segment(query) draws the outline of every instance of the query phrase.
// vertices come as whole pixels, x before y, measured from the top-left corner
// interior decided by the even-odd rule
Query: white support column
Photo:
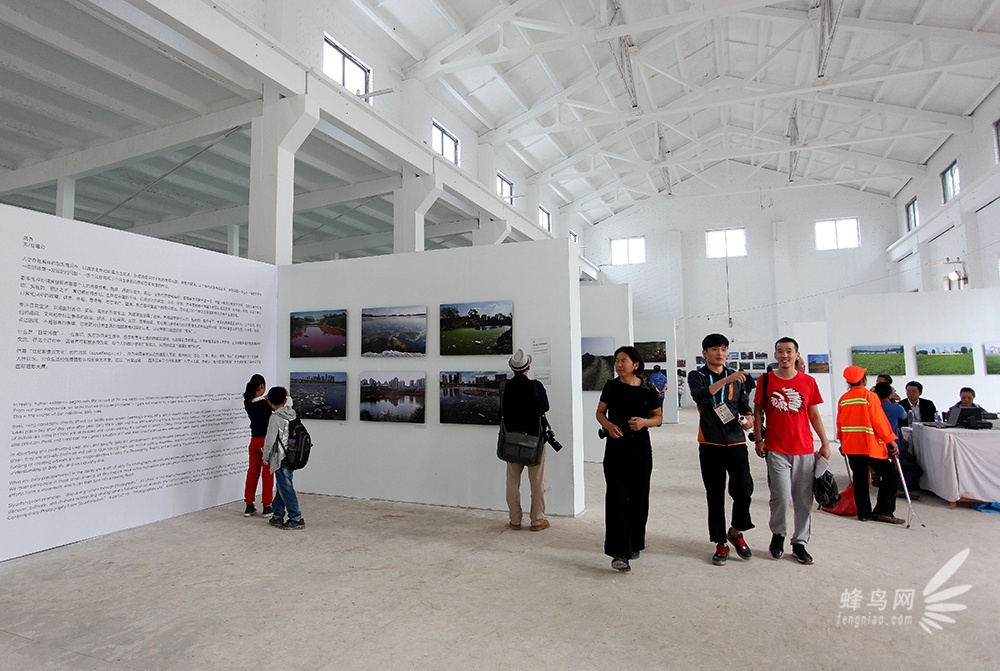
[[[496,150],[494,145],[490,143],[479,143],[478,160],[479,179],[491,193],[496,193],[497,189],[497,171]]]
[[[71,219],[75,219],[75,191],[76,179],[68,177],[61,177],[57,179],[57,187],[55,209],[56,216]]]
[[[480,215],[478,230],[472,231],[472,241],[474,246],[502,244],[512,230],[506,220],[499,220],[487,215]]]
[[[231,224],[227,226],[227,254],[235,256],[240,256],[240,224]]]
[[[403,108],[406,112],[401,119],[401,125],[416,141],[425,146],[430,146],[432,118],[429,111],[428,97],[424,83],[414,78],[403,79],[400,86]]]
[[[930,265],[929,246],[927,242],[918,242],[917,247],[918,264],[920,275],[920,291],[940,291],[942,283],[939,274],[940,267]]]
[[[393,253],[420,251],[425,249],[424,220],[425,214],[443,191],[441,180],[433,174],[424,176],[404,177],[401,188],[393,191]]]
[[[251,123],[251,155],[249,211],[248,258],[278,265],[287,265],[292,263],[292,220],[294,201],[294,165],[295,153],[319,120],[319,105],[304,94],[266,104],[262,115]]]
[[[965,253],[962,258],[966,274],[969,279],[968,288],[982,288],[990,285],[985,281],[985,268],[983,262],[984,254],[980,252],[981,248],[980,228],[978,218],[978,214],[974,211],[963,211],[961,215],[962,227],[965,240]]]
[[[534,183],[528,183],[522,187],[525,198],[526,217],[527,216],[537,223],[539,214],[540,200],[540,189],[538,185]]]

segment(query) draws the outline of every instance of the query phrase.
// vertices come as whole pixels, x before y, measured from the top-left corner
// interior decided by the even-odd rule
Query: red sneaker
[[[712,563],[719,566],[723,565],[727,562],[730,552],[728,544],[724,543],[719,543],[715,553],[712,558]]]

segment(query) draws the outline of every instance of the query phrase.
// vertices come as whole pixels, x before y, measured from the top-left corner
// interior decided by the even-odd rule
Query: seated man
[[[905,389],[906,397],[898,403],[907,413],[910,423],[917,422],[926,422],[935,421],[935,416],[937,412],[935,404],[931,401],[921,397],[923,389],[922,383],[912,380],[906,383]]]

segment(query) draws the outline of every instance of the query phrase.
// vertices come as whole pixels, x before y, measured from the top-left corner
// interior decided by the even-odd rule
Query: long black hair
[[[262,385],[266,385],[264,377],[259,374],[254,374],[247,383],[245,391],[243,395],[245,401],[252,401],[256,396],[257,389]]]

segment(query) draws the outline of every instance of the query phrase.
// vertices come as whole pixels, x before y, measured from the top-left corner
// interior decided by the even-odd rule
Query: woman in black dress
[[[648,514],[652,454],[648,428],[662,425],[662,414],[657,393],[638,376],[644,370],[641,356],[635,347],[625,346],[616,349],[614,367],[618,377],[605,384],[595,416],[607,435],[603,466],[606,483],[606,533],[604,553],[612,558],[612,567],[620,571],[630,571],[629,559],[636,559],[645,547],[645,531]]]

